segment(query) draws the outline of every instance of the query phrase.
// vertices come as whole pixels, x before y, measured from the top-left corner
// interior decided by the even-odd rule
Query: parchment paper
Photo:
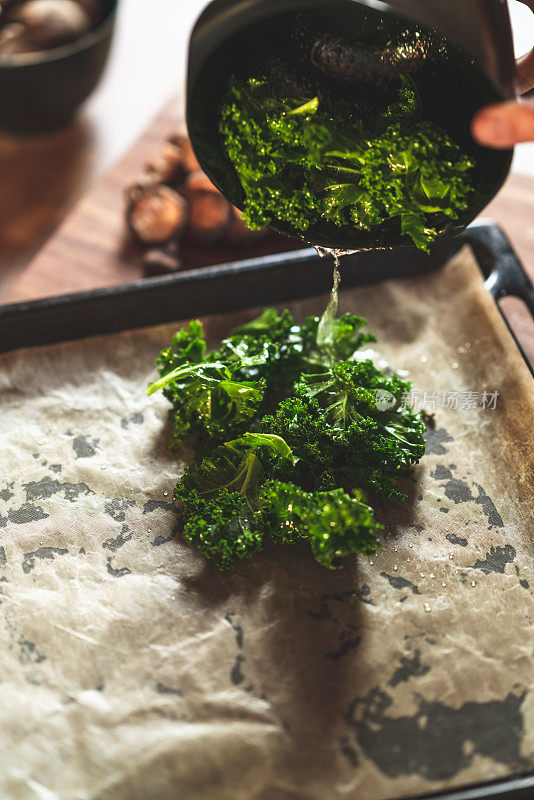
[[[376,558],[351,558],[343,570],[330,573],[314,563],[306,547],[273,548],[223,575],[183,543],[171,492],[184,464],[166,450],[166,401],[143,394],[157,355],[176,325],[12,353],[1,358],[0,609],[0,797],[31,800],[383,800],[531,770],[534,760],[532,551],[533,515],[532,380],[483,285],[472,257],[466,250],[441,272],[342,293],[341,309],[363,313],[380,339],[377,349],[394,368],[408,370],[418,392],[437,393],[435,427],[428,435],[428,455],[407,481],[411,502],[383,512],[389,535]],[[246,315],[209,319],[207,325],[213,342]],[[325,298],[293,305],[297,317],[323,309]],[[461,393],[458,409],[440,407],[444,393]],[[495,409],[480,407],[482,392],[499,393]]]

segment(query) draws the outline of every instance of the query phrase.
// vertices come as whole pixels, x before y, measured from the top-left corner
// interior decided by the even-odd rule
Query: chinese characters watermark
[[[440,409],[453,410],[495,410],[497,406],[499,391],[462,391],[458,390],[446,391],[424,391],[412,390],[401,397],[400,409],[435,411]],[[376,406],[379,411],[385,411],[398,405],[394,395],[385,390],[377,390],[376,395]]]

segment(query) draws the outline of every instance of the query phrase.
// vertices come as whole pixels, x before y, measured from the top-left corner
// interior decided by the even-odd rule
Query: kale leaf
[[[331,569],[340,568],[343,558],[352,553],[375,554],[378,548],[378,535],[384,527],[375,521],[372,508],[366,504],[363,494],[357,491],[352,496],[341,490],[306,492],[294,484],[274,480],[266,482],[262,490],[260,501],[265,529],[272,540],[280,544],[291,544],[303,538],[309,542],[314,557],[319,564]]]

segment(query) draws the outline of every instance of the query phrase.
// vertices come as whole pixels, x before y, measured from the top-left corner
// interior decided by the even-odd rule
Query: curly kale
[[[187,434],[195,432],[211,438],[240,428],[254,417],[263,398],[265,385],[263,381],[254,382],[233,380],[230,371],[223,362],[207,362],[199,364],[187,364],[179,366],[164,375],[149,386],[148,394],[168,387],[167,395],[173,404],[175,412],[171,437],[174,445],[179,444]]]
[[[377,493],[393,499],[405,499],[404,494],[396,488],[397,479],[410,465],[418,462],[425,452],[423,417],[402,405],[402,399],[410,391],[410,384],[402,380],[395,374],[389,377],[376,368],[371,360],[360,362],[339,362],[323,373],[303,375],[294,388],[295,396],[281,402],[273,415],[267,415],[261,421],[261,430],[279,435],[285,439],[298,459],[300,479],[307,483],[314,481],[315,476],[322,476],[326,470],[338,476],[337,486],[348,479],[352,485],[373,490]]]
[[[404,407],[403,399],[411,386],[396,375],[385,375],[369,360],[358,360],[357,350],[375,338],[363,330],[366,320],[348,313],[330,322],[327,332],[319,330],[319,317],[309,317],[298,325],[289,313],[267,309],[260,317],[233,330],[216,351],[208,353],[201,324],[196,321],[177,333],[158,361],[161,377],[149,386],[148,394],[161,388],[172,405],[173,431],[172,446],[191,436],[197,441],[197,459],[187,467],[173,494],[183,507],[185,540],[225,570],[235,559],[251,557],[268,539],[280,545],[307,541],[318,564],[337,569],[349,553],[375,553],[381,528],[362,490],[371,490],[393,500],[405,499],[397,485],[399,477],[424,454],[423,425],[420,415]]]
[[[277,459],[293,461],[291,450],[280,437],[258,433],[246,433],[241,437],[216,448],[210,456],[203,459],[200,465],[191,464],[186,470],[174,493],[175,497],[182,502],[184,514],[184,537],[187,542],[196,546],[204,556],[217,560],[221,569],[227,568],[235,558],[247,558],[261,547],[263,536],[261,518],[257,513],[259,487],[265,471],[264,466],[269,468]]]
[[[422,110],[416,86],[408,76],[400,75],[396,98],[382,106],[353,105],[339,100],[329,106],[318,98],[272,97],[267,79],[232,80],[222,106],[219,126],[224,148],[236,171],[245,195],[244,219],[252,229],[277,222],[287,223],[300,233],[324,223],[335,227],[374,231],[393,219],[401,234],[420,248],[428,250],[447,218],[457,219],[474,189],[470,172],[474,164],[441,128],[421,118]]]
[[[279,460],[287,460],[292,464],[294,459],[291,449],[282,438],[274,434],[246,433],[241,437],[215,448],[211,454],[203,459],[200,465],[192,464],[185,471],[177,492],[187,506],[189,492],[195,492],[200,497],[210,498],[223,490],[239,493],[252,510],[254,505],[259,483],[264,473],[264,465],[270,465]]]
[[[208,353],[202,325],[199,321],[194,321],[174,336],[170,347],[163,350],[158,360],[160,378],[149,385],[147,393],[151,394],[161,389],[173,407],[170,446],[176,449],[188,435],[195,435],[207,441],[222,441],[243,432],[265,413],[272,401],[288,395],[303,373],[325,368],[334,361],[351,355],[365,344],[376,341],[374,335],[361,331],[366,321],[355,315],[345,314],[333,322],[329,340],[321,348],[317,344],[319,317],[309,317],[299,326],[288,311],[278,314],[275,309],[266,309],[259,318],[236,328],[221,344],[219,350]]]
[[[264,484],[260,498],[263,521],[271,539],[278,544],[290,544],[305,538],[309,543],[314,557],[319,564],[331,569],[342,567],[342,559],[351,553],[374,554],[378,548],[378,534],[384,527],[375,521],[372,508],[366,504],[363,493],[355,491],[351,497],[340,488],[329,491],[306,492],[294,484],[272,480]]]
[[[263,533],[255,518],[255,514],[251,513],[241,494],[227,490],[222,490],[210,500],[202,500],[198,495],[190,495],[186,507],[184,503],[184,522],[183,535],[186,542],[196,547],[204,557],[215,560],[222,571],[229,568],[236,559],[248,558],[261,549],[263,541]],[[182,499],[181,495],[177,494],[178,499]]]

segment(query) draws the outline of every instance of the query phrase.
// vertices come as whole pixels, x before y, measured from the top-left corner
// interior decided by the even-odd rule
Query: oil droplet
[[[471,586],[474,587],[476,586],[476,582],[475,581],[471,581]]]
[[[394,547],[394,552],[398,552],[398,548],[396,547]]]
[[[412,561],[411,560],[410,558],[407,558],[407,561],[408,563]]]
[[[371,559],[369,562],[369,566],[370,565],[372,566],[374,563],[373,559],[372,561]]]
[[[398,571],[398,566],[396,563],[393,567],[393,571]]]
[[[458,362],[452,362],[451,367],[455,370],[459,368],[459,366]]]
[[[424,364],[428,363],[428,357],[424,356],[421,356],[420,361]]]
[[[444,580],[441,584],[442,587],[446,587],[446,585],[447,585],[445,581]]]
[[[175,595],[171,595],[171,600],[175,600],[176,598],[176,596]]]
[[[427,603],[425,603],[424,606],[425,612],[431,612],[431,606]]]
[[[168,492],[166,489],[163,493],[163,496],[166,496],[164,497],[168,496]]]
[[[459,354],[463,354],[465,352],[465,348],[463,346],[459,346],[457,349],[457,351]]]
[[[408,547],[413,549],[413,545],[411,542],[409,545],[410,546]]]
[[[436,576],[432,573],[430,573],[429,576],[430,579],[434,579],[435,577]]]
[[[100,470],[105,470],[109,467],[108,466],[107,464],[102,464],[100,468],[102,469]]]
[[[451,553],[449,553],[448,557],[451,561],[453,558],[453,554]]]
[[[421,572],[420,575],[421,578],[424,578],[425,577],[425,573]]]

